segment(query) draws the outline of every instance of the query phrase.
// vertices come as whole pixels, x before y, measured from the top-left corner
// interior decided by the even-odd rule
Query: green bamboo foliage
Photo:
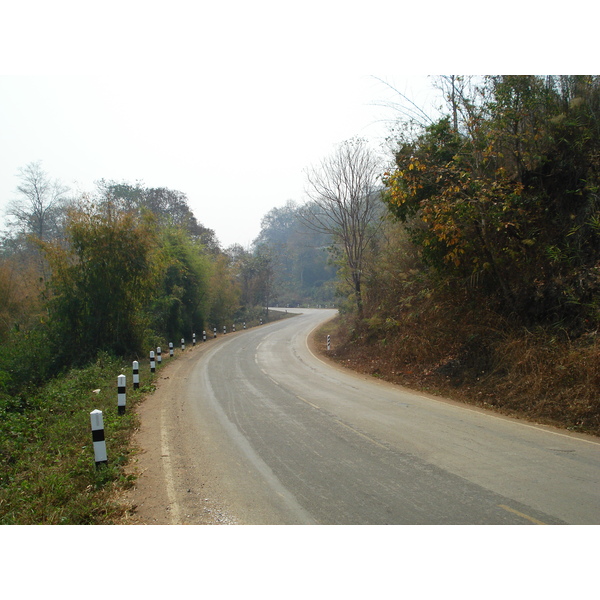
[[[58,349],[66,361],[91,359],[100,351],[109,351],[121,356],[140,351],[142,342],[141,333],[144,317],[143,310],[148,295],[158,275],[152,261],[156,240],[156,232],[150,220],[138,220],[130,213],[117,210],[110,202],[78,208],[70,213],[67,228],[67,245],[44,244],[52,275],[48,285],[49,295],[48,312]]]

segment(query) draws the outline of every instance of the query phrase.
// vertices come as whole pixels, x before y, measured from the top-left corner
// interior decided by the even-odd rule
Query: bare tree
[[[473,137],[475,129],[479,123],[481,117],[482,103],[484,91],[483,86],[485,81],[482,77],[470,75],[441,75],[434,79],[433,83],[435,88],[441,91],[452,113],[453,128],[455,132]]]
[[[358,316],[362,317],[363,308],[362,287],[365,251],[376,232],[382,205],[377,181],[379,176],[379,161],[363,139],[352,139],[339,145],[337,149],[317,166],[309,168],[306,173],[307,185],[306,193],[312,202],[306,205],[303,218],[307,225],[315,230],[333,235],[335,240],[341,245],[349,276],[355,294]]]
[[[6,213],[16,219],[16,225],[20,228],[21,232],[33,235],[42,241],[50,238],[56,225],[58,210],[69,189],[56,180],[51,180],[39,161],[30,163],[23,168],[19,169],[19,177],[21,182],[17,189],[19,197],[12,201]]]

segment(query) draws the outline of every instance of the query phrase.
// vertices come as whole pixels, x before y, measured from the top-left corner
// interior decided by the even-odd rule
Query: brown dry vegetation
[[[373,325],[353,328],[342,317],[331,322],[316,336],[325,352],[325,334],[332,334],[332,349],[329,356],[349,368],[409,387],[498,411],[504,414],[578,431],[600,435],[600,347],[597,334],[592,333],[571,341],[565,332],[539,328],[534,331],[514,326],[497,315],[469,312],[431,304],[428,310],[399,322],[381,323],[375,332]]]
[[[41,287],[39,274],[32,259],[13,257],[0,262],[0,341],[4,338],[11,329],[27,324],[40,309],[41,304],[40,297]]]

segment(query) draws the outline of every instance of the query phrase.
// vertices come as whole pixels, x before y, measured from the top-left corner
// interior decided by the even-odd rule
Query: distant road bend
[[[306,309],[298,316],[223,337],[192,360],[182,389],[185,418],[177,416],[180,430],[169,428],[168,436],[191,435],[211,466],[209,475],[238,523],[281,524],[600,524],[600,446],[598,440],[521,422],[415,392],[329,365],[309,351],[307,334],[335,313],[331,310]],[[179,465],[199,460],[180,456]]]

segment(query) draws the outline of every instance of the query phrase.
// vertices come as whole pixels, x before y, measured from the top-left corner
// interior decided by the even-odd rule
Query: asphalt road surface
[[[312,353],[307,343],[307,334],[335,313],[330,310],[306,309],[298,316],[227,336],[201,354],[191,365],[184,387],[185,402],[190,408],[186,427],[198,432],[197,436],[229,508],[239,523],[283,524],[600,524],[600,445],[596,439],[510,419],[415,392],[332,366]]]

